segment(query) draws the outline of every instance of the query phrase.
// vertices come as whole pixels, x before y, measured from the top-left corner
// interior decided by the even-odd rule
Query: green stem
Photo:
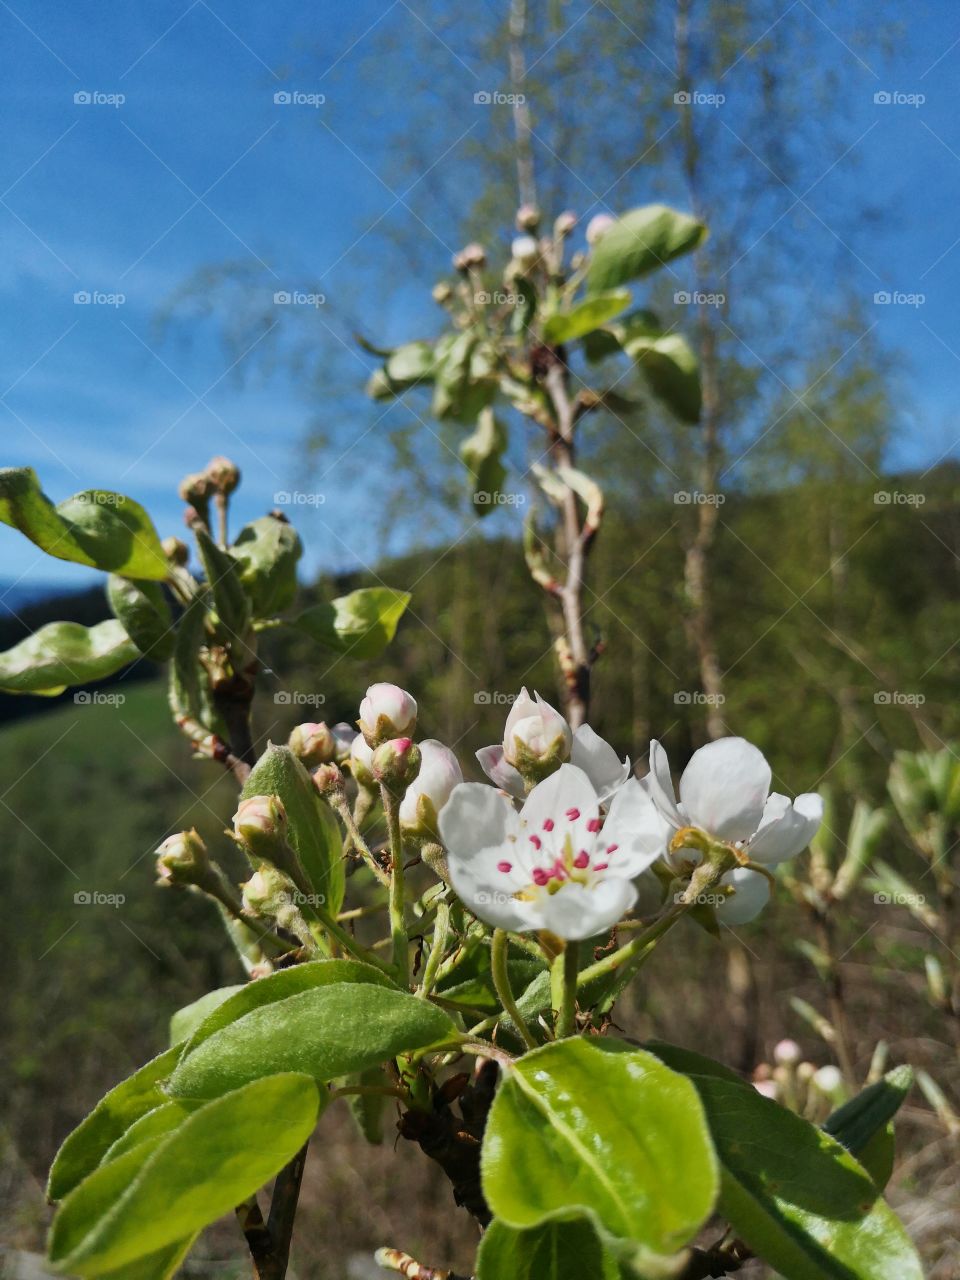
[[[519,1009],[513,994],[508,971],[508,938],[505,931],[499,928],[494,931],[491,947],[491,968],[494,985],[501,1004],[528,1048],[533,1049],[538,1047],[538,1042],[532,1034]]]
[[[559,1009],[556,1027],[556,1038],[560,1039],[575,1034],[576,1028],[576,999],[578,979],[579,945],[576,941],[568,941],[562,954],[555,963],[560,969],[561,985]]]
[[[589,984],[610,974],[641,955],[665,934],[688,909],[690,904],[678,903],[671,907],[667,913],[647,929],[640,933],[624,946],[584,969],[578,974],[577,985],[581,989]]]
[[[405,908],[402,837],[399,820],[399,799],[383,784],[381,790],[382,802],[387,824],[391,857],[390,892],[389,907],[394,966],[404,985],[409,982],[408,937],[405,922]]]
[[[435,986],[450,932],[450,903],[441,899],[437,904],[436,917],[431,948],[418,992],[420,998],[427,998]]]
[[[380,865],[361,833],[357,821],[342,790],[331,797],[332,803],[345,827],[350,845],[359,853],[381,884],[387,887],[390,883],[390,877]]]

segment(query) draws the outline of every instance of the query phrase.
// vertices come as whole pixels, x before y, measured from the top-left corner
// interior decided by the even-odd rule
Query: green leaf
[[[297,565],[302,553],[302,543],[295,529],[288,523],[273,516],[264,516],[244,526],[230,550],[230,554],[240,565],[240,579],[252,602],[254,617],[267,619],[289,607],[295,598],[297,585]]]
[[[441,982],[437,989],[444,998],[469,1008],[495,1012],[501,1007],[493,982],[489,941],[484,942],[476,940],[467,959],[459,963],[446,982]],[[511,945],[508,949],[507,970],[513,992],[524,992],[539,974],[549,979],[549,971],[545,964],[517,947]],[[548,980],[545,1008],[550,1006],[550,996]]]
[[[483,516],[496,508],[492,497],[501,492],[506,478],[506,470],[502,459],[508,443],[506,430],[491,408],[487,407],[480,412],[475,431],[461,444],[459,452],[472,478],[473,502],[477,515]]]
[[[378,657],[394,637],[397,625],[411,598],[409,593],[385,587],[360,588],[345,596],[312,607],[298,616],[292,624],[315,641],[336,652],[358,659]]]
[[[711,1213],[717,1190],[717,1168],[702,1109],[692,1083],[645,1052],[570,1038],[526,1054],[515,1063],[498,1091],[488,1119],[481,1160],[484,1195],[493,1213],[512,1227],[525,1228],[574,1213],[588,1214],[606,1242],[648,1255],[670,1255],[692,1238]]]
[[[389,977],[373,966],[351,959],[329,959],[300,964],[246,984],[212,1010],[195,1029],[183,1052],[188,1053],[215,1033],[256,1009],[318,987],[341,983],[361,983],[390,987],[394,986]]]
[[[246,989],[246,984],[237,984],[213,990],[175,1012],[170,1019],[170,1045],[180,1044],[189,1039],[205,1019],[218,1007],[235,994]]]
[[[652,1053],[672,1069],[687,1075],[702,1075],[713,1076],[740,1084],[745,1083],[739,1075],[729,1067],[693,1050],[656,1040],[643,1042],[642,1047]]]
[[[623,1273],[617,1261],[603,1245],[590,1223],[582,1219],[552,1220],[528,1230],[517,1230],[496,1218],[484,1232],[477,1257],[477,1280],[608,1280],[619,1280]]]
[[[367,394],[377,400],[387,399],[397,396],[420,383],[432,380],[435,368],[435,356],[433,344],[426,341],[416,341],[401,346],[390,351],[383,366],[372,375],[367,385]],[[373,354],[383,354],[375,349]]]
[[[475,422],[483,408],[491,404],[495,398],[499,387],[499,377],[496,357],[489,344],[482,342],[476,332],[469,330],[444,338],[437,344],[435,388],[431,407],[434,415],[440,420],[453,419],[467,423]]]
[[[582,338],[607,323],[626,309],[633,299],[630,289],[621,288],[602,292],[594,292],[567,311],[554,313],[544,322],[543,339],[548,343],[558,345]]]
[[[704,1076],[692,1077],[702,1099],[721,1166],[720,1210],[747,1245],[789,1280],[923,1280],[917,1254],[897,1218],[880,1197],[871,1178],[851,1154],[826,1133],[758,1093],[752,1086]]]
[[[241,640],[244,636],[251,618],[250,604],[240,578],[240,572],[238,564],[231,554],[218,546],[202,525],[197,525],[194,531],[207,585],[212,596],[216,612],[230,639]]]
[[[140,652],[118,620],[108,620],[89,628],[74,622],[55,622],[47,624],[12,648],[0,653],[0,691],[55,696],[68,687],[95,681],[110,675],[140,657]]]
[[[187,721],[194,721],[212,734],[218,731],[218,718],[211,703],[207,676],[200,663],[200,653],[207,640],[206,624],[209,592],[204,588],[186,608],[177,628],[169,677],[168,695],[171,712],[178,724]]]
[[[329,1081],[450,1038],[456,1030],[444,1011],[410,994],[371,984],[340,983],[312,989],[256,1009],[210,1036],[187,1054],[168,1084],[169,1095],[180,1098],[211,1098],[272,1073],[287,1071],[305,1072],[319,1081]]]
[[[97,1167],[107,1151],[138,1119],[167,1101],[158,1084],[170,1076],[179,1059],[183,1046],[177,1045],[146,1064],[135,1073],[112,1089],[61,1145],[51,1168],[48,1180],[47,1195],[51,1201],[60,1200]]]
[[[894,1154],[893,1118],[912,1087],[914,1071],[907,1065],[901,1065],[864,1090],[831,1114],[822,1127],[855,1156],[871,1175],[878,1188],[883,1189],[892,1171]]]
[[[30,468],[0,468],[0,521],[18,529],[37,546],[53,557],[136,578],[164,580],[168,573],[168,564],[150,517],[138,503],[121,494],[99,490],[86,490],[56,506],[43,494],[36,473]]]
[[[84,1277],[98,1276],[181,1241],[233,1209],[283,1167],[307,1140],[315,1125],[321,1101],[315,1083],[305,1075],[287,1074],[260,1080],[212,1102],[193,1113],[173,1133],[147,1141],[91,1174],[63,1203],[50,1230],[49,1255],[57,1270]]]
[[[100,1280],[170,1280],[179,1270],[195,1241],[196,1233],[185,1239],[166,1246],[154,1253],[127,1264],[117,1270],[101,1273]]]
[[[173,651],[175,631],[171,609],[160,583],[143,580],[134,580],[112,573],[108,579],[107,592],[112,611],[140,652],[158,662],[168,661]]]
[[[135,1121],[117,1141],[107,1151],[100,1162],[102,1166],[146,1141],[173,1131],[190,1115],[195,1108],[189,1104],[181,1101],[164,1102]]]
[[[707,237],[707,228],[694,218],[662,205],[649,205],[632,210],[622,216],[604,232],[592,249],[587,278],[587,288],[592,292],[611,289],[652,272],[677,257],[697,248]]]
[[[636,361],[644,376],[652,393],[666,405],[680,420],[693,424],[700,419],[702,400],[697,358],[684,337],[677,332],[658,336],[633,335],[624,339],[623,348]]]
[[[251,772],[242,790],[241,799],[262,795],[277,795],[286,810],[288,822],[288,838],[313,889],[328,912],[335,915],[342,906],[345,890],[345,872],[340,828],[332,811],[319,795],[306,768],[288,747],[270,744]]]
[[[384,1137],[384,1112],[388,1098],[382,1093],[349,1094],[345,1098],[354,1121],[362,1137],[371,1145],[381,1145]],[[381,1087],[387,1082],[381,1065],[344,1078],[343,1084],[356,1085],[371,1087]]]

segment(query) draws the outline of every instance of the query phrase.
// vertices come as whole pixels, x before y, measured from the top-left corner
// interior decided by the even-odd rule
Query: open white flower
[[[506,722],[503,744],[481,748],[476,754],[481,767],[494,784],[520,800],[527,794],[523,778],[515,763],[518,750],[526,749],[541,758],[553,751],[558,761],[568,760],[587,775],[597,792],[601,804],[605,804],[627,780],[631,772],[629,757],[621,761],[612,747],[586,724],[572,733],[564,717],[536,693],[532,699],[524,686],[515,701]]]
[[[660,814],[675,832],[690,827],[704,831],[709,837],[735,846],[743,860],[771,868],[801,852],[814,836],[823,817],[822,799],[814,793],[801,794],[794,802],[777,793],[770,793],[771,769],[761,751],[741,737],[727,737],[696,750],[681,777],[679,803],[674,789],[666,753],[657,740],[650,745],[650,770],[644,782]],[[769,882],[765,876],[744,866],[725,873],[720,883],[733,886],[736,892],[717,908],[718,919],[729,925],[744,923],[756,916],[769,899]],[[682,857],[696,852],[683,850]]]
[[[455,786],[463,782],[463,775],[456,757],[452,751],[438,740],[428,739],[418,743],[422,761],[417,776],[407,789],[399,808],[399,817],[402,828],[414,834],[429,835],[436,830],[437,815],[446,803]]]
[[[547,779],[534,787],[519,812],[508,797],[484,784],[466,783],[456,787],[440,815],[439,826],[454,888],[471,910],[490,924],[516,932],[546,929],[564,939],[575,940],[598,935],[613,926],[635,902],[637,892],[632,880],[663,855],[669,830],[642,784],[632,779],[618,790],[605,819],[600,816],[600,798],[585,771],[565,763]]]

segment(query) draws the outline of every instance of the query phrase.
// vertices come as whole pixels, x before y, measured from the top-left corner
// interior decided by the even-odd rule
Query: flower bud
[[[565,718],[537,694],[532,700],[524,687],[513,705],[506,721],[503,743],[504,759],[525,775],[539,779],[545,777],[569,759],[572,743],[572,733]]]
[[[325,723],[304,722],[292,730],[288,740],[289,748],[303,763],[309,769],[331,761],[335,758],[336,744],[333,733]]]
[[[514,238],[511,248],[512,257],[521,268],[527,269],[534,265],[540,256],[540,249],[537,241],[533,236],[525,235]]]
[[[843,1089],[843,1078],[839,1068],[831,1064],[819,1068],[812,1077],[812,1084],[820,1092],[831,1098],[838,1094]]]
[[[816,1073],[816,1068],[813,1063],[806,1061],[801,1061],[796,1069],[796,1077],[800,1083],[807,1083],[811,1082]]]
[[[315,786],[321,795],[331,795],[342,790],[344,785],[342,772],[336,763],[321,763],[313,772],[311,776]]]
[[[374,748],[388,740],[413,735],[417,720],[417,703],[411,695],[393,684],[381,682],[370,685],[360,706],[359,727],[369,745]]]
[[[162,541],[161,546],[166,557],[174,566],[183,567],[188,563],[189,555],[189,549],[186,543],[177,537],[168,537]]]
[[[482,268],[486,262],[486,253],[484,247],[473,241],[453,257],[453,265],[459,272],[466,272],[473,268]]]
[[[196,884],[205,877],[209,869],[209,859],[205,843],[194,828],[171,836],[162,842],[157,851],[157,861],[158,883],[172,885],[187,885]]]
[[[541,217],[540,211],[533,203],[524,203],[518,210],[516,216],[516,225],[518,230],[525,231],[535,231],[540,223]]]
[[[252,853],[257,857],[272,861],[285,842],[287,818],[283,804],[277,796],[261,795],[242,800],[234,816],[234,829],[236,834]]]
[[[238,487],[240,480],[240,472],[237,466],[229,459],[220,454],[209,461],[204,473],[214,489],[224,495],[229,495]]]
[[[241,885],[243,909],[257,915],[277,915],[292,904],[292,884],[285,875],[272,867],[266,866],[257,870],[248,881]]]
[[[776,1101],[779,1095],[780,1088],[777,1082],[772,1079],[766,1079],[755,1081],[753,1086],[757,1092],[764,1097]]]
[[[354,727],[346,722],[339,722],[333,727],[332,732],[335,748],[335,761],[339,764],[343,764],[349,761],[351,756],[351,750],[354,740],[358,736]]]
[[[774,1060],[779,1064],[786,1066],[794,1066],[799,1063],[802,1055],[800,1047],[793,1039],[782,1039],[774,1048],[773,1052]]]
[[[377,784],[373,774],[373,750],[366,741],[362,734],[357,734],[354,739],[351,748],[349,761],[350,769],[356,781],[363,787],[372,788]]]
[[[180,498],[185,502],[203,511],[212,493],[212,485],[208,476],[204,473],[190,473],[180,483],[178,490]]]
[[[383,743],[373,751],[372,770],[374,778],[383,784],[394,794],[401,794],[417,776],[421,761],[420,749],[409,737],[399,737]]]
[[[437,283],[432,290],[432,299],[439,305],[444,305],[450,300],[453,292],[450,285],[446,282],[442,281]]]
[[[554,228],[555,235],[559,237],[565,237],[572,233],[577,224],[577,215],[573,212],[568,210],[561,213],[555,221]]]
[[[407,789],[399,809],[399,819],[402,828],[410,834],[437,839],[437,818],[455,786],[463,782],[463,775],[457,758],[451,750],[437,740],[425,740],[419,744],[421,760],[419,773]]]
[[[586,238],[588,243],[592,245],[596,244],[604,233],[614,224],[615,220],[613,216],[607,213],[601,213],[594,216],[589,223],[586,230]]]

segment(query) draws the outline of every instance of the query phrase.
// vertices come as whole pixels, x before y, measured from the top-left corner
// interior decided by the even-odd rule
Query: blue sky
[[[54,500],[91,485],[125,491],[150,507],[163,534],[180,531],[176,480],[217,452],[233,455],[248,477],[239,506],[245,517],[273,505],[274,494],[304,485],[303,435],[315,410],[287,379],[242,379],[245,367],[206,324],[160,333],[155,319],[171,295],[197,268],[227,261],[255,269],[266,314],[274,291],[344,291],[370,279],[367,229],[414,217],[383,176],[388,162],[374,120],[385,112],[400,122],[415,78],[404,79],[403,42],[423,23],[414,3],[365,0],[309,7],[287,0],[112,4],[83,0],[7,4],[0,0],[0,31],[8,58],[2,96],[6,144],[0,168],[4,339],[0,353],[3,465],[33,465]],[[908,30],[888,63],[867,65],[845,44],[841,8],[783,0],[784,23],[802,10],[822,28],[823,48],[847,78],[842,123],[858,168],[843,163],[808,195],[813,229],[828,239],[832,205],[859,188],[890,215],[848,247],[870,306],[872,291],[924,296],[920,306],[902,300],[874,308],[879,335],[906,358],[903,414],[907,429],[893,462],[922,466],[956,452],[957,298],[960,294],[960,141],[955,100],[960,74],[960,8],[946,0],[910,6]],[[359,520],[361,451],[309,487],[324,491],[325,503],[295,517],[314,550],[309,565],[341,568],[376,557],[380,535]],[[0,528],[0,578],[82,583],[85,572],[42,559],[13,531]],[[384,303],[371,292],[352,309],[368,311],[379,338],[398,339],[427,314],[410,290],[392,289]],[[375,105],[368,83],[353,73],[375,39],[387,36],[396,54]],[[348,332],[318,308],[309,318],[319,342],[352,368]],[[450,232],[441,225],[424,230],[426,254],[437,276],[447,268]],[[479,69],[464,64],[464,130],[471,128],[472,88],[485,86]],[[924,96],[922,104],[873,101],[881,93]],[[459,55],[438,36],[435,54],[455,68]],[[358,416],[357,436],[372,422],[371,409],[349,406]],[[365,362],[357,357],[355,380],[362,386]],[[277,103],[277,92],[302,99]],[[462,132],[453,120],[451,145]]]

